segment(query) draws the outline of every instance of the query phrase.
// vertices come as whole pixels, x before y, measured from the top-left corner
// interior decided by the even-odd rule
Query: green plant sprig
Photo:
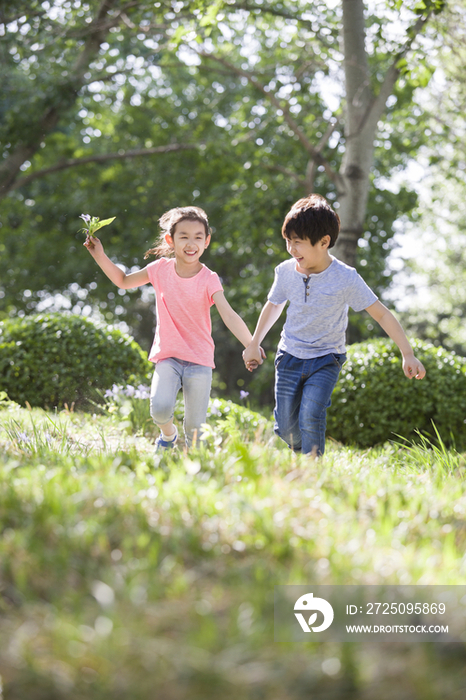
[[[99,217],[93,217],[87,214],[83,214],[79,217],[84,220],[88,227],[79,230],[94,238],[97,231],[104,226],[108,225],[113,222],[116,217],[114,217],[100,221]]]

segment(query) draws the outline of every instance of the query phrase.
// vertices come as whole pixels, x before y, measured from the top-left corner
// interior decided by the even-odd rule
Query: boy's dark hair
[[[147,251],[144,256],[144,260],[151,255],[170,257],[174,255],[173,251],[165,240],[165,234],[169,233],[172,238],[177,224],[185,220],[193,221],[197,221],[203,225],[205,230],[206,238],[211,234],[207,215],[204,210],[199,207],[193,206],[186,207],[176,207],[164,213],[159,220],[159,224],[161,232],[155,246]]]
[[[330,241],[329,248],[333,247],[337,240],[340,228],[340,219],[338,215],[332,208],[325,198],[317,194],[312,194],[307,197],[299,200],[294,204],[286,216],[282,228],[282,234],[283,238],[290,239],[293,234],[300,239],[309,239],[313,246],[326,235],[330,236]]]

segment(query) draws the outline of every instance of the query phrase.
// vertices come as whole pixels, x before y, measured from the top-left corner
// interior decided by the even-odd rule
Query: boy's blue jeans
[[[180,388],[183,388],[184,406],[184,429],[187,446],[191,446],[195,435],[199,440],[201,429],[201,425],[206,422],[206,416],[209,402],[212,378],[212,368],[176,358],[168,358],[156,362],[151,388],[151,417],[157,425],[164,425],[173,418],[176,399]]]
[[[299,359],[288,353],[279,350],[275,360],[275,433],[281,437],[293,451],[320,456],[325,452],[326,412],[331,403],[331,396],[341,369],[346,359],[346,354],[332,354],[310,359]]]

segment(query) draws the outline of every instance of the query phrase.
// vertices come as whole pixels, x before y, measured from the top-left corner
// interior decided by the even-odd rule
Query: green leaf
[[[87,234],[85,235],[94,236],[96,232],[104,226],[108,225],[114,221],[115,217],[100,221],[98,217],[90,217],[87,215],[80,215],[85,220],[87,224],[87,228],[79,229]]]
[[[218,1],[210,6],[208,11],[202,18],[199,23],[199,27],[210,27],[215,24],[217,16],[223,4],[222,0]]]
[[[100,221],[94,226],[94,231],[96,231],[103,227],[104,226],[111,224],[115,219],[117,217],[113,217],[108,219]]]

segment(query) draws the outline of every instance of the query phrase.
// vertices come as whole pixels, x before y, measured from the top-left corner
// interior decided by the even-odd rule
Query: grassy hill
[[[151,438],[129,433],[129,424],[117,417],[66,412],[56,414],[5,406],[0,412],[0,669],[5,700],[114,700],[119,698],[177,700],[280,700],[357,698],[361,700],[463,698],[466,681],[464,644],[342,643],[279,644],[274,642],[274,586],[280,584],[350,583],[463,584],[465,579],[466,502],[465,461],[460,454],[429,448],[389,444],[377,449],[358,451],[330,442],[324,460],[293,456],[274,436],[269,420],[224,402],[218,416],[212,411],[205,443],[199,450],[154,457]]]

